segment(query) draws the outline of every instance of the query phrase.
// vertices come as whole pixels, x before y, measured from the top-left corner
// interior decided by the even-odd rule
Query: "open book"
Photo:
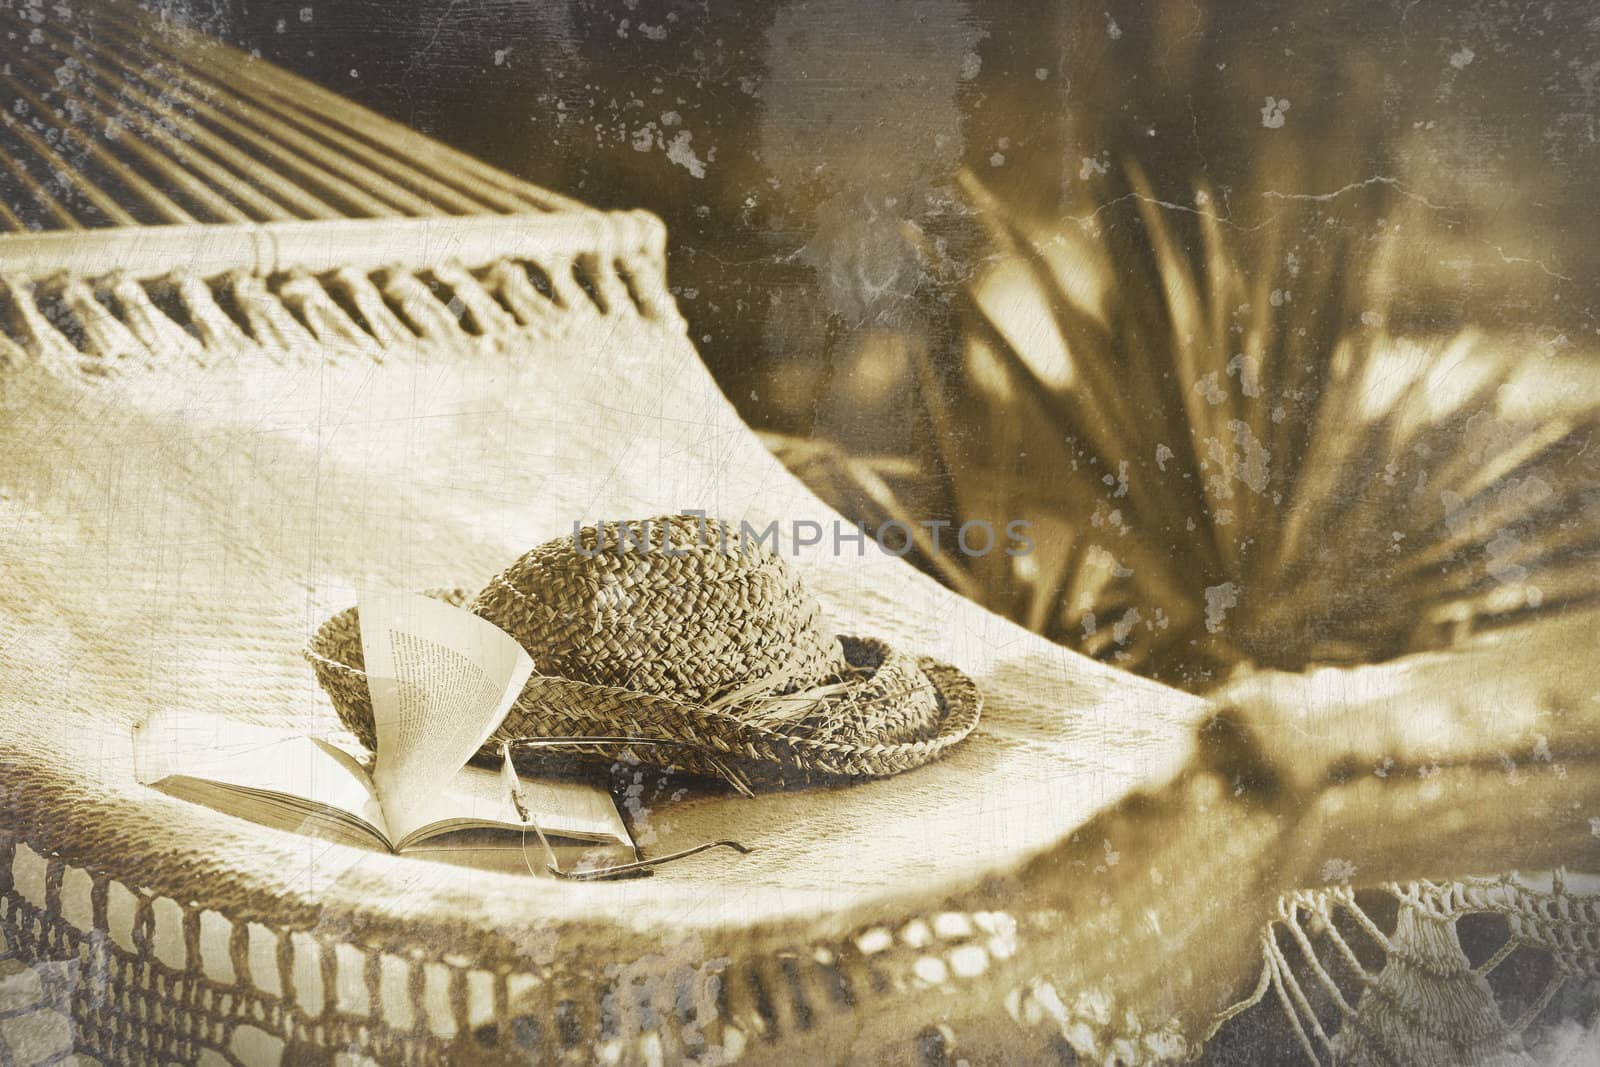
[[[204,712],[163,710],[136,729],[137,778],[172,795],[265,823],[345,839],[380,843],[395,851],[521,847],[528,829],[500,772],[466,764],[502,720],[532,671],[531,659],[512,637],[472,613],[423,596],[402,596],[361,601],[359,617],[378,748],[370,771],[352,752],[321,738],[294,735]],[[545,836],[610,845],[626,851],[606,856],[607,862],[635,859],[630,836],[609,793],[596,785],[524,778],[520,799]]]

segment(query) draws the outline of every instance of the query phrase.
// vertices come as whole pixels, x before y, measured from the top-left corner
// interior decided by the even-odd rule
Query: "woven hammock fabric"
[[[1312,891],[1345,880],[1451,904],[1450,919],[1499,902],[1418,883],[1482,873],[1481,862],[1533,870],[1595,865],[1591,812],[1600,811],[1592,615],[1508,626],[1447,651],[1323,675],[1314,746],[1273,687],[1302,684],[1258,675],[1209,703],[1083,659],[997,618],[884,555],[820,555],[795,562],[832,624],[956,664],[984,690],[985,718],[969,740],[932,766],[850,789],[783,792],[749,803],[705,793],[629,806],[646,852],[729,836],[757,847],[737,862],[669,867],[647,881],[578,886],[355,849],[248,823],[139,787],[131,763],[131,727],[159,707],[193,707],[304,731],[337,724],[299,649],[364,581],[401,589],[481,587],[527,549],[584,523],[697,508],[756,525],[838,519],[764,451],[705,372],[664,289],[664,232],[649,216],[593,212],[493,172],[179,29],[148,25],[141,35],[195,106],[193,139],[86,148],[70,195],[16,177],[52,160],[13,123],[2,156],[32,204],[16,223],[94,230],[1,237],[0,552],[0,951],[48,974],[78,1049],[107,1063],[835,1061],[1158,1060],[1195,1054],[1217,1018],[1263,972],[1306,1028],[1306,979],[1297,998],[1264,940],[1342,896]],[[1579,976],[1592,973],[1593,905],[1554,881],[1515,898],[1520,936]],[[1349,727],[1421,690],[1467,726],[1442,747],[1429,737],[1371,738]],[[50,106],[52,60],[74,58],[69,35],[47,21],[9,77]],[[87,108],[112,109],[133,72],[103,48],[62,91]],[[1347,773],[1399,753],[1427,775]],[[1489,715],[1462,677],[1499,692]],[[316,202],[270,178],[280,164]],[[1391,949],[1416,932],[1379,931]]]
[[[1200,701],[1077,659],[980,611],[886,557],[821,561],[807,575],[837,625],[883,635],[975,670],[999,709],[973,742],[927,770],[850,790],[788,794],[754,806],[705,796],[651,815],[645,840],[660,847],[717,828],[759,849],[736,866],[660,875],[638,885],[570,887],[352,850],[253,827],[141,789],[132,778],[129,728],[161,705],[207,707],[292,728],[327,726],[328,707],[298,649],[365,577],[412,589],[488,580],[525,546],[562,535],[572,513],[665,510],[719,495],[723,512],[752,519],[833,519],[740,425],[673,322],[574,312],[555,336],[522,325],[482,341],[424,343],[372,357],[328,343],[279,364],[266,356],[125,372],[112,381],[56,376],[38,360],[11,367],[4,378],[7,553],[4,566],[5,710],[19,729],[4,738],[7,924],[39,958],[79,959],[86,975],[76,1016],[87,1051],[115,1061],[178,1058],[279,1040],[296,1055],[355,1043],[383,1062],[465,1054],[591,1058],[606,1041],[700,1050],[802,1035],[825,1018],[903,1025],[891,1003],[915,996],[945,952],[971,945],[997,966],[1016,953],[1017,919],[975,889],[965,910],[945,900],[1002,856],[1017,864],[1139,783],[1159,786],[1187,759]],[[888,920],[897,929],[917,915],[946,939],[868,960],[854,942]],[[727,999],[662,1013],[649,1005],[713,985]],[[930,848],[928,824],[960,829]],[[890,903],[916,886],[919,905]]]

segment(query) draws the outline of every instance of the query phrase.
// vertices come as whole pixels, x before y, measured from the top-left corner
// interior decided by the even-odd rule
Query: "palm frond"
[[[1519,337],[1486,334],[1468,324],[1436,334],[1396,335],[1387,326],[1400,255],[1394,248],[1412,203],[1381,182],[1335,201],[1277,198],[1248,226],[1220,212],[1216,195],[1202,185],[1188,204],[1162,199],[1133,164],[1121,190],[1091,212],[1044,226],[1019,216],[967,171],[958,182],[993,251],[988,268],[950,297],[955,352],[917,351],[910,373],[934,441],[902,467],[947,482],[953,521],[1034,522],[1035,557],[964,559],[919,543],[914,558],[950,585],[1075,648],[1181,684],[1202,687],[1242,662],[1277,667],[1386,658],[1527,613],[1600,600],[1600,399],[1600,365]],[[849,515],[918,525],[888,481],[837,447],[812,454],[812,484]],[[1559,376],[1590,384],[1584,397],[1542,383]]]
[[[1071,574],[1052,577],[1064,600],[1045,630],[1065,642],[1191,681],[1241,660],[1294,669],[1315,662],[1385,658],[1427,643],[1446,619],[1482,626],[1537,608],[1549,609],[1600,597],[1600,461],[1587,452],[1599,420],[1594,402],[1565,414],[1510,411],[1499,398],[1542,366],[1521,343],[1465,328],[1441,337],[1401,338],[1387,332],[1364,264],[1371,239],[1398,207],[1383,187],[1335,211],[1320,204],[1293,204],[1246,230],[1215,214],[1203,189],[1194,208],[1159,201],[1137,169],[1130,168],[1126,201],[1093,215],[1065,244],[1055,234],[1033,235],[969,174],[963,181],[1004,255],[1020,257],[1070,356],[1071,384],[1055,387],[1036,374],[989,307],[1017,307],[972,294],[967,328],[1009,373],[1019,411],[1041,411],[1029,434],[1064,443],[1076,462],[1053,477],[1075,515],[1074,537],[1124,563],[1119,579],[1092,594],[1102,620],[1106,604],[1170,623],[1110,642],[1084,625]],[[1052,241],[1110,280],[1097,310],[1070,291],[1041,249]],[[1085,568],[1092,554],[1075,546],[1072,568]]]

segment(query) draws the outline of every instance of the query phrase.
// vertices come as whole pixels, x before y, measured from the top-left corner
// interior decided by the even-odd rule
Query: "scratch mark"
[[[1377,175],[1361,181],[1353,182],[1330,192],[1317,194],[1307,193],[1285,193],[1274,190],[1269,190],[1262,193],[1262,197],[1268,199],[1326,202],[1331,201],[1349,192],[1368,187],[1375,184],[1383,184],[1395,189],[1403,196],[1436,211],[1448,211],[1455,210],[1448,205],[1434,203],[1421,194],[1412,191],[1395,178],[1381,175]]]
[[[1249,227],[1243,227],[1228,217],[1205,211],[1180,203],[1167,201],[1134,192],[1130,192],[1101,204],[1088,214],[1079,216],[1066,215],[1069,220],[1083,225],[1092,222],[1105,211],[1125,201],[1134,200],[1155,205],[1166,209],[1188,213],[1209,219],[1242,232],[1250,232],[1261,228],[1265,222]]]
[[[1569,283],[1573,281],[1571,277],[1553,270],[1542,261],[1534,258],[1517,256],[1508,256],[1500,246],[1496,245],[1485,239],[1479,239],[1480,243],[1494,251],[1506,265],[1514,265],[1523,264],[1535,266],[1546,276]]]

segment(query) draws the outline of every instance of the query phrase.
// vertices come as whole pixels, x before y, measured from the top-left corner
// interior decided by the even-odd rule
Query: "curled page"
[[[465,610],[418,594],[361,597],[358,610],[366,672],[373,706],[377,747],[373,781],[392,840],[402,840],[426,821],[434,799],[501,722],[533,670],[532,660],[518,642],[493,624]]]

